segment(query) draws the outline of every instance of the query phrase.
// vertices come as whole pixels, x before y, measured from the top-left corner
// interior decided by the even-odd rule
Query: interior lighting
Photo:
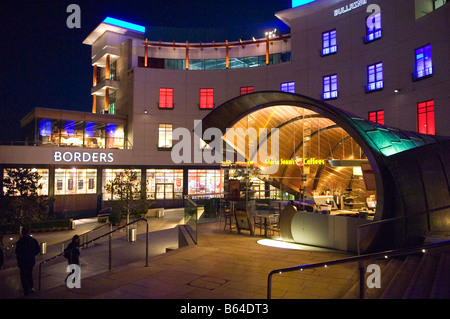
[[[121,27],[135,31],[145,33],[145,27],[139,25],[124,21],[109,17],[108,17],[102,22],[109,24]]]

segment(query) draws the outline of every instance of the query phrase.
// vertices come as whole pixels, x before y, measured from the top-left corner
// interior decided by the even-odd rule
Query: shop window
[[[434,100],[418,103],[417,114],[417,124],[418,128],[417,129],[419,133],[433,135],[435,134],[435,125],[434,104]]]
[[[85,125],[85,147],[88,148],[105,148],[106,130],[106,125],[102,123],[87,122]]]
[[[245,87],[241,87],[240,90],[240,95],[243,95],[254,92],[254,87],[252,86],[249,86]]]
[[[36,169],[34,168],[30,170],[33,172],[37,172],[40,177],[37,184],[41,186],[41,187],[36,190],[37,195],[40,196],[48,196],[49,176],[49,170],[47,169]],[[8,175],[7,169],[3,169],[3,179],[7,179]],[[6,187],[3,187],[3,194],[6,194],[7,190]],[[17,169],[10,169],[12,170],[16,170],[17,172]],[[15,194],[19,196],[19,193]]]
[[[160,109],[173,109],[174,107],[173,96],[174,92],[173,88],[160,88],[159,91],[159,103],[158,105]]]
[[[183,170],[161,169],[148,169],[146,173],[146,183],[147,199],[183,199]]]
[[[383,75],[383,65],[381,62],[376,64],[370,65],[367,68],[367,81],[366,92],[370,92],[375,91],[382,90],[384,86]]]
[[[66,120],[68,121],[63,121],[63,125],[61,133],[61,140],[60,145],[63,146],[79,147],[83,147],[84,121],[77,122],[72,120]]]
[[[111,124],[107,124],[106,127],[106,147],[110,149],[123,149],[124,147],[124,137],[125,139],[124,131],[124,127],[123,125]]]
[[[381,38],[382,37],[381,22],[381,13],[377,13],[377,14],[369,16],[366,20],[366,33],[365,42],[368,43]]]
[[[337,52],[336,31],[337,30],[331,30],[333,31],[324,32],[322,35],[322,48],[321,55],[324,56],[335,53]]]
[[[118,200],[119,198],[120,197],[116,194],[112,194],[106,191],[106,185],[107,185],[115,180],[118,174],[125,172],[125,170],[123,169],[105,169],[103,170],[102,179],[102,197],[104,201],[111,200]],[[141,170],[132,170],[136,175],[136,185],[139,184],[140,186],[141,176]]]
[[[75,169],[77,168],[65,169],[59,168],[55,170],[55,195],[65,195],[88,194],[96,194],[97,190],[96,182],[97,180],[97,171],[94,169]]]
[[[199,103],[200,109],[212,109],[214,106],[214,89],[200,89],[200,105]]]
[[[380,111],[375,111],[369,112],[369,120],[372,122],[378,123],[379,124],[384,125],[384,111],[382,110],[378,110]]]
[[[159,124],[158,131],[158,149],[169,149],[169,151],[172,147],[172,137],[173,125],[171,124]]]
[[[431,49],[431,45],[426,45],[426,46],[419,48],[415,50],[415,68],[414,79],[417,80],[431,76],[433,74],[432,55]]]
[[[338,96],[337,75],[331,75],[323,77],[323,91],[322,98],[326,100],[327,99],[334,99],[338,97]]]
[[[189,170],[188,181],[189,187],[188,194],[190,195],[202,197],[202,196],[213,197],[221,197],[223,193],[223,170]]]
[[[282,83],[280,89],[281,91],[291,93],[295,93],[295,82],[284,82],[286,83]]]
[[[40,140],[42,143],[43,144],[47,144],[51,143],[52,127],[52,125],[51,120],[47,119],[41,119],[40,121],[39,128],[39,132]]]
[[[114,92],[109,95],[108,103],[109,101],[108,110],[108,114],[116,114],[116,93]]]

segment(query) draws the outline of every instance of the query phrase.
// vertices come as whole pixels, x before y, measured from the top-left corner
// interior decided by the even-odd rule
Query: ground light
[[[283,239],[279,238],[274,238],[272,239],[261,239],[256,242],[261,245],[266,246],[284,249],[302,250],[309,251],[334,252],[335,251],[330,249],[319,247],[313,246],[287,242],[281,240]]]

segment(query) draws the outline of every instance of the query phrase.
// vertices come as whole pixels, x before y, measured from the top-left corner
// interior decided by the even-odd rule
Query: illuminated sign
[[[325,160],[323,159],[309,158],[296,158],[294,159],[288,159],[272,160],[268,160],[264,163],[267,165],[294,165],[298,166],[311,165],[325,165]]]
[[[315,1],[317,0],[292,0],[292,8],[298,7]]]
[[[145,33],[145,27],[124,21],[123,21],[109,17],[108,17],[102,22],[105,23],[113,25],[120,27],[126,28],[131,30],[140,32]]]
[[[367,0],[359,0],[351,3],[340,8],[334,10],[334,16],[337,16],[345,13],[358,8],[367,4]]]
[[[114,153],[99,153],[77,152],[65,152],[55,151],[53,157],[55,162],[79,163],[112,163],[114,160]]]

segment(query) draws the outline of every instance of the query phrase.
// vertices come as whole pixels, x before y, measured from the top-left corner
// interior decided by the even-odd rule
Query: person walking
[[[23,289],[26,296],[34,292],[33,269],[35,265],[36,261],[35,256],[39,254],[40,250],[39,244],[37,240],[31,236],[31,228],[28,226],[24,226],[22,230],[22,236],[17,242],[15,251],[17,259],[18,266],[20,270],[20,276]]]
[[[64,256],[68,261],[68,265],[75,265],[80,266],[79,258],[80,254],[79,248],[80,238],[78,235],[74,235],[71,242],[69,244],[64,251]],[[65,281],[67,284],[67,280],[69,277],[75,270],[71,270],[73,271],[66,277]]]

